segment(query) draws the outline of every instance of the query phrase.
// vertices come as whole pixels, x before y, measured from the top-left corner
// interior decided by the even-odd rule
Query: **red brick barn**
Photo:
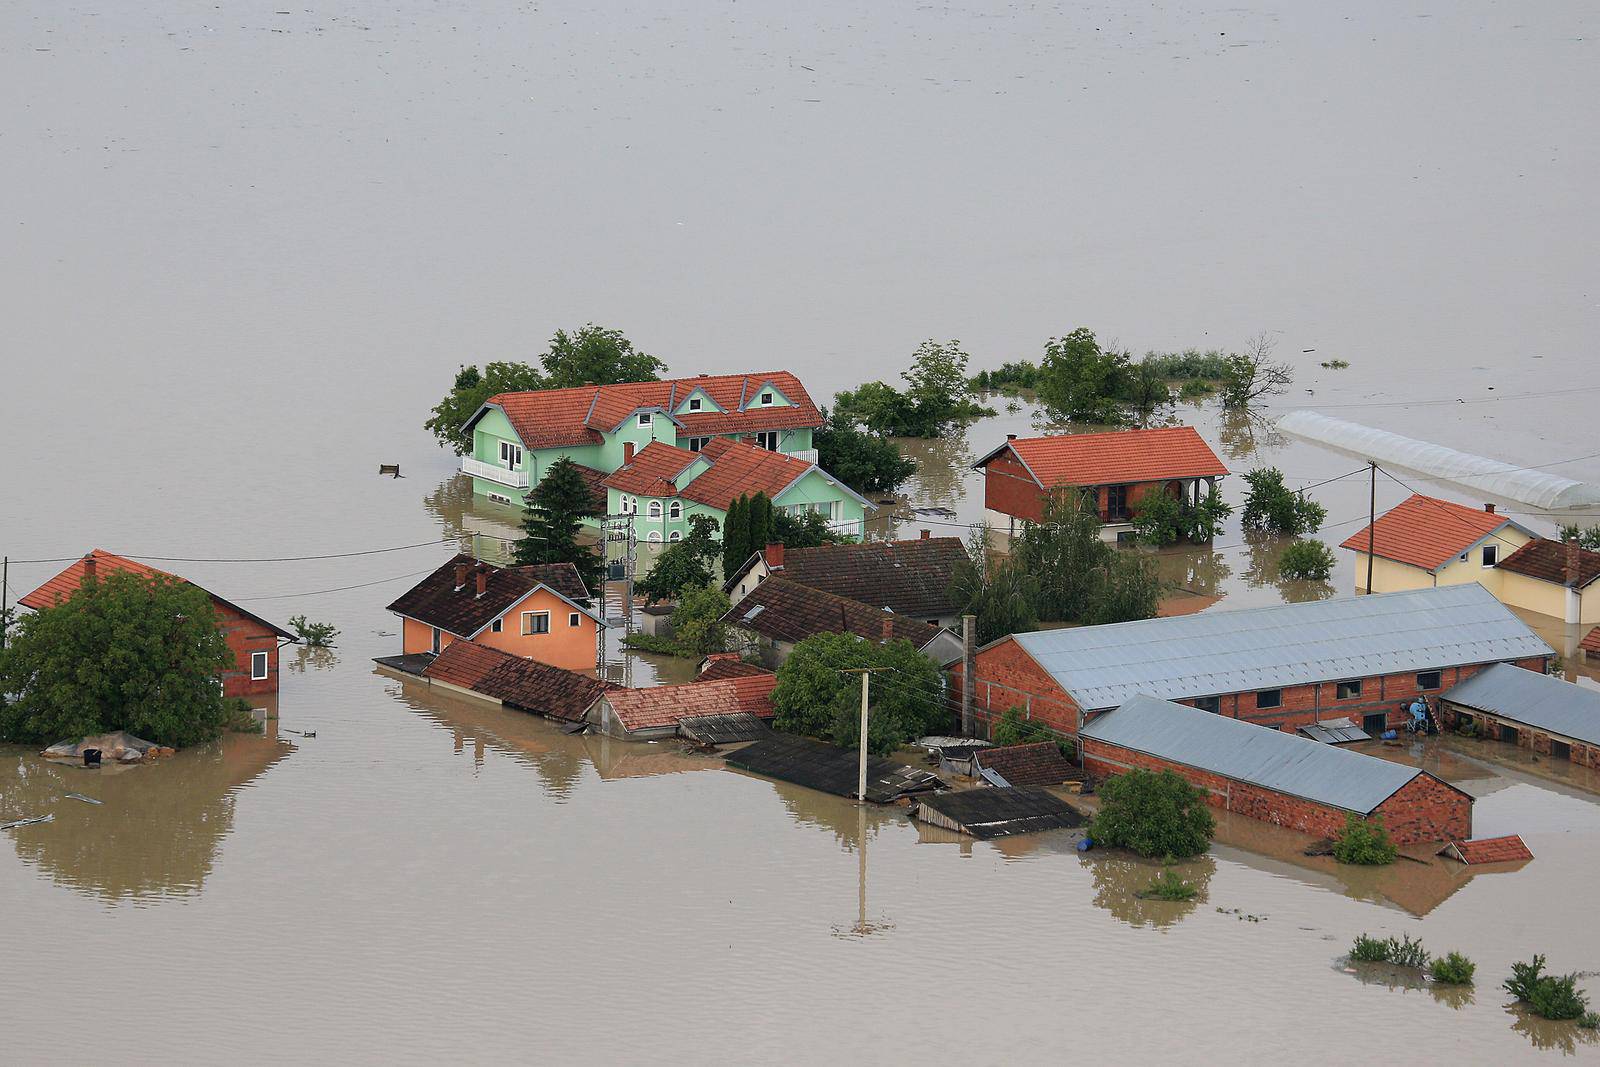
[[[207,591],[236,662],[233,668],[224,672],[221,677],[225,697],[247,697],[276,693],[279,687],[279,649],[281,641],[296,642],[296,636],[218,596]],[[102,550],[93,550],[85,556],[20,600],[22,606],[38,611],[45,610],[71,597],[86,579],[92,579],[109,572],[126,572],[146,577],[157,576],[187,581],[176,576]]]
[[[1420,694],[1436,694],[1490,665],[1505,662],[1542,672],[1553,651],[1529,627],[1481,586],[1470,584],[1295,604],[1010,635],[979,650],[975,657],[975,715],[979,723],[991,723],[1011,707],[1066,736],[1075,735],[1085,722],[1140,693],[1182,702],[1229,718],[1289,731],[1328,718],[1349,717],[1372,734],[1405,723],[1405,707]],[[961,666],[952,668],[954,690],[959,691]]]
[[[1009,435],[1006,442],[979,460],[975,468],[985,472],[985,508],[991,525],[1015,532],[1018,521],[1041,522],[1046,499],[1055,494],[1082,492],[1099,515],[1107,541],[1129,532],[1140,500],[1150,492],[1163,491],[1180,500],[1198,501],[1229,471],[1191,426],[1152,429],[1024,438]]]
[[[1135,770],[1172,771],[1206,792],[1208,803],[1221,809],[1321,837],[1330,837],[1342,830],[1350,813],[1366,818],[1380,816],[1395,844],[1465,840],[1471,836],[1472,797],[1428,772],[1275,730],[1265,730],[1158,698],[1138,696],[1087,724],[1080,736],[1085,771],[1101,779]]]
[[[1449,729],[1470,727],[1477,736],[1520,746],[1544,758],[1565,761],[1600,769],[1600,693],[1549,675],[1498,665],[1478,673],[1445,693],[1440,700],[1440,724]]]

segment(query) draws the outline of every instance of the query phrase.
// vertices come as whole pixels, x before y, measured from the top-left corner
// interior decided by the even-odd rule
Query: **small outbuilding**
[[[823,742],[778,733],[725,757],[728,766],[762,776],[853,799],[858,795],[858,750],[840,748]],[[895,763],[881,757],[869,756],[867,762],[867,787],[865,799],[873,803],[888,804],[906,796],[932,791],[943,787],[944,783],[930,772]]]
[[[1041,789],[1003,787],[934,793],[914,798],[911,815],[918,820],[984,840],[1014,835],[1080,827],[1084,822],[1083,817],[1063,800]]]
[[[939,667],[962,656],[962,641],[948,630],[856,600],[775,576],[761,583],[724,614],[721,622],[749,636],[766,664],[774,668],[781,665],[799,641],[821,633],[850,633],[868,641],[907,640]]]
[[[1027,744],[989,747],[975,750],[973,754],[973,774],[994,787],[1047,787],[1059,785],[1071,778],[1081,778],[1081,774],[1062,753],[1058,744],[1052,740]]]
[[[775,715],[770,696],[778,681],[775,674],[764,672],[740,677],[693,681],[674,685],[639,688],[614,688],[607,691],[589,710],[586,717],[592,727],[611,736],[631,740],[652,740],[678,735],[683,722],[711,717],[751,716],[769,722]]]
[[[1600,692],[1542,673],[1502,664],[1490,668],[1455,686],[1440,697],[1438,714],[1442,726],[1449,729],[1473,728],[1480,736],[1514,744],[1543,756],[1600,768]]]
[[[1333,837],[1343,829],[1348,815],[1382,816],[1391,839],[1398,845],[1467,839],[1471,834],[1472,796],[1426,771],[1227,718],[1142,694],[1086,724],[1080,736],[1084,767],[1092,776],[1109,777],[1135,770],[1172,771],[1203,790],[1212,806],[1321,837]]]

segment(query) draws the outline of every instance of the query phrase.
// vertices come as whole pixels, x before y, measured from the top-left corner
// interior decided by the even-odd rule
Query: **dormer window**
[[[647,426],[651,425],[653,417],[651,412],[640,412],[637,416],[637,422],[639,426]]]
[[[759,403],[764,406],[773,404],[773,395],[770,391],[761,393]]]
[[[689,399],[688,404],[688,410],[692,412],[697,412],[701,410],[702,406],[702,400],[698,397]]]

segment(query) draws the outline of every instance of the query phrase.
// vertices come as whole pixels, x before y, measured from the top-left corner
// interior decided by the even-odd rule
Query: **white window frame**
[[[681,531],[675,530],[670,533],[668,538],[669,542],[676,542],[681,540]]]
[[[761,393],[759,403],[763,406],[770,406],[774,401],[774,394],[770,391],[765,391]]]
[[[657,530],[652,530],[648,532],[647,541],[657,543],[659,543],[663,540],[661,531]]]
[[[486,494],[488,501],[499,503],[506,505],[510,505],[514,502],[508,497],[494,492],[490,492]]]
[[[701,452],[711,439],[709,436],[700,436],[687,438],[687,449],[692,452]]]
[[[647,510],[648,518],[653,519],[660,519],[663,514],[662,501],[653,499],[649,502]]]
[[[577,627],[580,626],[581,614],[578,612],[569,612],[569,628]]]
[[[267,651],[252,651],[251,656],[251,681],[257,681],[268,680],[270,672],[270,657]],[[259,663],[259,672],[256,668]]]
[[[520,613],[521,623],[521,636],[541,636],[550,633],[550,611],[525,611]],[[543,629],[534,628],[535,620],[540,617],[543,621]]]
[[[652,426],[653,416],[652,412],[639,412],[637,415],[637,425],[642,426]]]
[[[521,444],[502,440],[499,442],[500,448],[500,460],[509,470],[517,470],[521,468],[523,460],[523,450]]]
[[[779,431],[771,430],[769,431],[757,431],[756,436],[756,446],[771,451],[778,451],[780,442]],[[769,439],[771,444],[766,444]]]
[[[691,397],[688,402],[687,410],[693,412],[699,412],[702,408],[702,399],[699,397]]]
[[[1492,568],[1496,566],[1498,559],[1498,546],[1493,544],[1488,545],[1484,545],[1481,550],[1481,566],[1485,568]]]
[[[672,500],[668,507],[668,519],[677,520],[682,518],[682,503],[678,500]]]

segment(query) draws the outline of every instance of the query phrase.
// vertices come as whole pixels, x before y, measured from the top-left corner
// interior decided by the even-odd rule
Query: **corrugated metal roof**
[[[1368,460],[1404,468],[1504,500],[1525,503],[1548,511],[1600,504],[1600,487],[1530,468],[1464,452],[1306,410],[1290,412],[1277,421],[1278,430]]]
[[[1563,680],[1506,664],[1498,664],[1467,679],[1442,695],[1444,700],[1588,743],[1600,745],[1600,693]]]
[[[1553,651],[1530,628],[1476,583],[1323,601],[1018,634],[1014,638],[1085,710],[1112,709],[1136,693],[1178,699],[1551,655]]]
[[[1346,716],[1334,719],[1318,721],[1298,728],[1298,733],[1312,740],[1327,744],[1340,744],[1366,740],[1370,740],[1370,735]]]
[[[1145,695],[1139,695],[1084,727],[1082,736],[1366,816],[1424,771]]]

